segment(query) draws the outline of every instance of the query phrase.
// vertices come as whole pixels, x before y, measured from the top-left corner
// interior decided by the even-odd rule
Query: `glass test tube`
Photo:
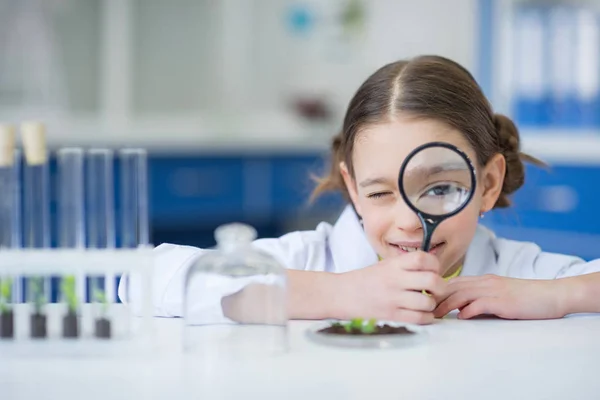
[[[84,192],[84,151],[80,148],[64,148],[59,150],[57,154],[58,180],[58,210],[59,246],[62,248],[75,249],[81,249],[85,248]],[[74,274],[76,279],[76,294],[79,301],[84,302],[86,297],[85,294],[86,284],[84,270],[79,273]]]
[[[113,151],[108,149],[89,149],[87,156],[87,174],[86,178],[87,190],[87,213],[88,247],[98,249],[111,249],[116,247],[115,233],[114,174],[113,170],[114,160]],[[116,296],[115,278],[114,274],[107,274],[104,278],[104,282],[97,276],[92,279],[92,292],[95,296],[105,294],[107,303],[114,303]]]
[[[45,138],[45,129],[42,124],[34,122],[22,123],[21,129],[26,163],[24,169],[24,246],[28,248],[50,248],[50,216],[49,212],[50,198],[50,192],[48,160]],[[43,277],[38,276],[28,278],[27,299],[35,305],[34,310],[36,314],[41,312],[41,307],[49,301],[51,280],[49,276]]]
[[[3,248],[18,248],[21,246],[20,211],[20,187],[19,183],[20,161],[20,152],[15,149],[15,131],[14,127],[7,125],[0,125],[0,250]],[[13,276],[8,279],[13,279],[13,284],[11,290],[11,299],[4,299],[13,303],[17,303],[21,301],[21,283],[18,276]]]
[[[148,200],[147,154],[146,150],[142,149],[124,149],[120,151],[121,168],[120,172],[121,180],[121,221],[122,225],[121,234],[121,247],[132,248],[149,244]]]
[[[120,154],[120,194],[121,222],[121,248],[135,248],[149,244],[148,207],[147,152],[142,149],[121,149]],[[140,297],[130,294],[135,287],[140,287],[142,277],[137,274],[131,274],[125,282],[126,287],[125,292],[130,296],[127,300],[131,305],[137,298],[141,300],[140,305],[148,305],[148,291],[141,293],[142,301]],[[149,314],[149,310],[144,310],[142,314]],[[138,281],[137,285],[131,282]]]

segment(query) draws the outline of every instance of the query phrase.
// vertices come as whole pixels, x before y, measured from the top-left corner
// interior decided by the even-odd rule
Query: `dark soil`
[[[0,314],[0,338],[14,338],[14,315],[12,311],[7,311]]]
[[[32,338],[46,338],[47,334],[47,320],[45,314],[31,314],[30,326]]]
[[[95,322],[95,335],[97,338],[108,339],[111,337],[111,324],[109,320],[105,318],[100,318],[102,319],[97,319]]]
[[[415,333],[409,330],[404,327],[393,327],[387,324],[383,324],[385,325],[375,327],[374,332],[370,333],[365,333],[358,329],[353,329],[348,333],[343,325],[333,325],[318,331],[320,333],[340,335],[360,335],[367,336],[378,335],[401,334],[413,334]]]
[[[78,318],[76,314],[70,311],[63,318],[63,337],[68,338],[77,338],[79,335],[79,329]]]

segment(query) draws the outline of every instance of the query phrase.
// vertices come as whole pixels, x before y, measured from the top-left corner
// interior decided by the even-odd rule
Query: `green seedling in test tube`
[[[62,279],[61,290],[68,307],[69,312],[75,314],[77,310],[78,305],[78,301],[76,293],[76,286],[75,277],[71,275],[66,276]]]
[[[96,319],[95,326],[95,336],[102,339],[109,339],[111,336],[111,322],[107,317],[109,304],[106,297],[104,290],[96,289],[94,291],[94,296],[95,300],[101,305],[100,312],[100,317]]]
[[[9,312],[11,309],[10,304],[12,296],[12,290],[13,280],[10,278],[5,278],[0,281],[0,313],[3,314]]]
[[[94,292],[94,297],[95,301],[99,303],[101,306],[101,313],[102,317],[107,315],[108,307],[108,303],[105,292],[103,290],[99,289],[95,289]]]
[[[77,315],[78,301],[76,291],[76,281],[75,277],[71,275],[67,275],[62,278],[61,285],[61,289],[64,301],[65,301],[69,310],[63,319],[63,337],[68,338],[75,338],[79,336],[79,325]]]
[[[14,317],[10,303],[12,298],[12,289],[13,279],[6,277],[0,281],[0,338],[9,339],[14,337]]]
[[[34,277],[30,278],[33,301],[35,314],[42,314],[42,307],[46,304],[47,300],[44,295],[44,289],[43,291],[44,283],[44,277]]]

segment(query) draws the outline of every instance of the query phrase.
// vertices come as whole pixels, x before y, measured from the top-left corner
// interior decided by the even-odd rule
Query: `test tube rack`
[[[76,336],[65,337],[66,320],[70,309],[65,298],[55,303],[43,302],[37,309],[34,303],[13,303],[4,301],[0,310],[0,319],[7,313],[12,313],[13,327],[12,337],[0,338],[0,358],[8,357],[66,355],[124,355],[146,350],[153,344],[152,293],[153,252],[151,247],[144,246],[132,249],[1,249],[0,254],[0,280],[13,277],[29,280],[39,277],[64,278],[70,276],[81,279],[109,274],[126,277],[124,285],[128,286],[127,293],[133,293],[132,297],[119,304],[116,298],[107,299],[103,302],[93,301],[89,302],[81,301],[75,311],[78,328]],[[34,315],[42,315],[46,325],[43,337],[34,337]],[[108,321],[111,330],[107,336],[105,331],[99,335],[97,322],[101,320]],[[92,285],[87,285],[89,291]]]
[[[56,150],[56,179],[51,179],[52,152],[46,146],[46,129],[42,122],[25,120],[20,127],[22,150],[17,146],[17,133],[14,127],[0,124],[0,357],[10,354],[63,354],[71,352],[86,354],[96,349],[102,354],[109,354],[113,348],[126,353],[144,343],[150,328],[152,309],[151,282],[153,252],[149,237],[147,153],[144,149],[123,148],[118,150],[119,159],[116,165],[113,149],[70,147]],[[118,304],[115,286],[116,276],[125,276],[124,285],[129,287],[121,292],[131,297]],[[114,195],[116,168],[119,172],[120,194],[118,203]],[[56,223],[52,219],[51,204],[56,197]],[[120,208],[120,224],[116,227],[115,209]],[[61,290],[54,291],[58,283]]]

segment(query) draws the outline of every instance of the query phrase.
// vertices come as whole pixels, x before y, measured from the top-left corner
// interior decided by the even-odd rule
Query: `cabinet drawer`
[[[232,157],[206,158],[180,158],[156,158],[151,159],[150,166],[151,192],[153,223],[160,225],[182,225],[234,217],[241,215],[243,210],[243,163],[241,159]]]
[[[494,223],[531,228],[572,231],[587,233],[600,233],[600,213],[597,209],[600,177],[600,167],[592,166],[562,166],[558,165],[546,170],[535,167],[528,167],[526,174],[526,183],[513,197],[513,207],[506,210],[498,210],[489,214]]]

